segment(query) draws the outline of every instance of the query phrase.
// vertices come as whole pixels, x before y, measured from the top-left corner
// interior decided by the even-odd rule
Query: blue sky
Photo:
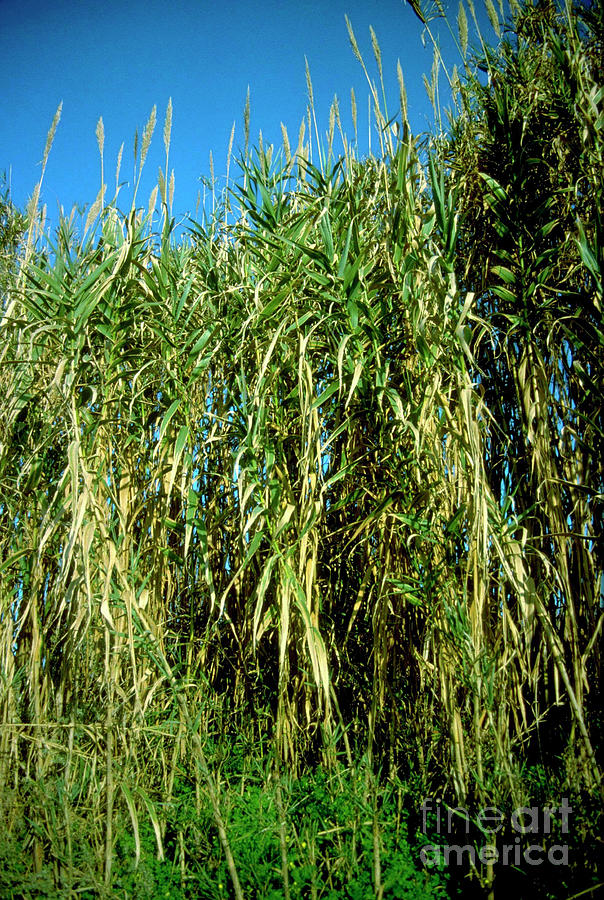
[[[307,106],[305,55],[309,63],[320,130],[326,132],[330,103],[337,93],[345,129],[351,137],[350,88],[356,90],[361,150],[366,150],[368,86],[350,46],[344,18],[348,14],[372,76],[377,77],[368,28],[372,24],[379,40],[391,112],[398,111],[396,63],[400,58],[405,78],[412,129],[418,132],[429,127],[432,115],[421,75],[431,71],[433,49],[428,38],[422,43],[422,25],[405,0],[211,0],[129,0],[97,2],[69,0],[0,0],[0,172],[6,171],[14,202],[23,207],[38,180],[47,131],[60,100],[64,103],[43,186],[43,197],[53,221],[61,204],[67,213],[74,204],[92,204],[100,187],[100,165],[94,128],[102,115],[105,133],[105,173],[111,195],[118,149],[125,142],[120,180],[132,181],[134,131],[142,132],[154,103],[157,107],[158,122],[138,201],[144,205],[164,158],[162,131],[168,98],[174,103],[170,166],[175,170],[174,212],[179,219],[194,211],[201,175],[209,176],[209,154],[212,150],[216,176],[225,175],[230,130],[236,121],[234,150],[244,147],[243,112],[248,84],[251,98],[251,144],[256,143],[261,128],[265,143],[281,144],[280,122],[286,123],[293,146]],[[444,58],[458,62],[443,27]]]

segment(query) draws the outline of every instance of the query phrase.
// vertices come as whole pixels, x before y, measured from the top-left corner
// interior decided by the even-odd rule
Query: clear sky
[[[337,93],[345,130],[351,138],[350,89],[355,89],[359,111],[359,144],[366,151],[368,85],[350,46],[344,14],[348,14],[371,75],[377,77],[368,29],[373,25],[380,44],[391,114],[398,112],[397,59],[402,63],[413,131],[426,130],[433,118],[421,75],[431,73],[433,50],[429,38],[422,42],[422,24],[405,0],[132,0],[0,0],[0,169],[9,177],[13,201],[24,207],[39,176],[46,135],[59,101],[63,102],[62,115],[47,168],[42,197],[53,220],[61,204],[67,213],[74,204],[92,204],[100,187],[100,165],[94,129],[102,115],[105,133],[105,178],[111,195],[118,149],[125,142],[121,180],[132,181],[134,131],[141,133],[155,103],[158,121],[139,201],[144,204],[164,157],[162,130],[168,98],[173,102],[171,165],[175,171],[174,211],[178,219],[194,211],[201,175],[209,176],[209,154],[212,150],[216,175],[224,175],[231,127],[236,122],[234,152],[244,147],[243,112],[248,84],[251,98],[251,144],[256,143],[261,128],[265,143],[281,144],[280,121],[286,124],[293,148],[307,104],[305,55],[309,64],[320,131],[326,132],[330,103]],[[442,28],[444,57],[458,62]],[[455,21],[456,8],[445,2]]]

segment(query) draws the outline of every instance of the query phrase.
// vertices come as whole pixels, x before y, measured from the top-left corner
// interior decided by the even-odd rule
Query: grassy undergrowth
[[[469,41],[474,6],[460,6],[456,24],[461,71],[445,69],[455,101],[449,130],[417,137],[410,134],[402,73],[398,115],[387,109],[378,41],[372,36],[379,81],[369,79],[380,151],[363,159],[342,131],[337,102],[321,140],[311,99],[295,151],[284,131],[282,148],[249,145],[248,110],[238,175],[213,203],[213,214],[175,238],[170,154],[171,104],[164,123],[165,162],[147,207],[137,201],[138,184],[156,124],[155,109],[136,148],[137,184],[129,210],[121,209],[119,160],[112,200],[104,183],[84,222],[69,216],[51,236],[44,230],[38,185],[25,218],[4,197],[1,217],[0,440],[0,894],[9,897],[440,897],[588,897],[602,881],[597,852],[602,799],[600,682],[603,496],[602,144],[601,11],[593,5],[515,4],[506,12],[489,1],[485,7],[499,42]],[[500,829],[486,830],[481,810],[500,809]],[[445,829],[436,811],[456,809]],[[443,62],[436,51],[431,96]],[[102,121],[96,132],[105,173]]]
[[[420,838],[409,826],[403,785],[377,786],[365,767],[352,771],[339,767],[329,773],[323,768],[294,779],[283,777],[277,789],[274,771],[222,771],[224,799],[223,810],[244,896],[261,898],[302,897],[333,898],[374,898],[375,867],[378,863],[385,897],[403,898],[446,897],[446,875],[424,870],[419,859]],[[162,801],[156,791],[152,793],[154,810],[158,816],[161,838],[148,817],[134,823],[124,806],[116,816],[112,874],[108,884],[98,873],[97,856],[104,837],[104,824],[81,813],[77,818],[66,815],[65,784],[61,777],[47,779],[44,786],[32,783],[28,802],[46,810],[49,819],[37,832],[46,849],[46,860],[35,874],[28,863],[32,831],[26,807],[12,825],[9,841],[3,846],[0,885],[2,896],[27,898],[76,896],[91,897],[225,898],[233,895],[227,865],[215,830],[211,806],[183,770],[174,785],[171,797]],[[379,843],[379,857],[375,857],[375,841]],[[130,782],[135,797],[137,786]],[[228,764],[243,762],[241,757]]]

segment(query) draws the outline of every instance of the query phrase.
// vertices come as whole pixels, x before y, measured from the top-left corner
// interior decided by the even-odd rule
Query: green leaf
[[[338,269],[338,278],[342,280],[344,278],[347,267],[347,263],[353,229],[353,222],[351,221],[348,226],[346,238],[343,250],[340,259]]]
[[[339,386],[337,381],[331,383],[328,387],[324,389],[322,393],[313,401],[311,408],[314,409],[321,407],[324,403],[338,391]]]
[[[516,303],[517,296],[507,289],[501,286],[495,286],[491,288],[492,292],[502,299],[508,302],[512,303]]]
[[[161,443],[171,420],[180,406],[181,404],[181,399],[179,398],[174,400],[164,415],[160,429],[159,438],[159,442]]]
[[[492,272],[502,278],[506,283],[511,284],[516,283],[516,277],[514,273],[508,268],[504,266],[500,265],[492,266]]]
[[[197,357],[206,346],[215,330],[215,328],[208,328],[203,333],[196,341],[194,345],[189,352],[189,360],[192,361]]]

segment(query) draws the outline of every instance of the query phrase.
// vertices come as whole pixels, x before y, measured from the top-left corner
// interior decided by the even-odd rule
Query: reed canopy
[[[161,859],[170,854],[185,886],[189,860],[202,852],[172,810],[187,784],[217,837],[235,897],[243,896],[241,860],[229,826],[234,774],[225,761],[238,746],[242,795],[249,759],[265,760],[279,789],[319,768],[337,781],[363,764],[365,797],[399,778],[416,797],[438,795],[454,805],[522,804],[549,780],[568,796],[601,796],[600,638],[603,618],[604,331],[602,314],[604,91],[601,84],[602,12],[590,3],[485,3],[496,42],[483,41],[472,2],[464,0],[452,28],[461,53],[455,68],[438,56],[428,84],[438,123],[430,136],[410,133],[402,74],[399,109],[388,109],[376,36],[377,81],[367,72],[378,145],[364,157],[344,132],[335,100],[326,134],[319,133],[309,73],[309,108],[296,145],[249,145],[249,108],[244,117],[245,146],[230,153],[230,181],[213,195],[213,210],[176,237],[169,161],[171,104],[162,131],[167,155],[148,205],[135,192],[127,210],[105,182],[85,221],[64,217],[52,236],[45,229],[39,184],[26,215],[18,213],[5,193],[0,220],[0,822],[29,855],[38,876],[53,857],[55,883],[71,897],[77,824],[87,819],[98,895],[111,888],[120,828],[133,835],[132,854],[138,865],[144,828],[150,829]],[[286,797],[274,822],[282,896],[297,896],[288,865]],[[374,896],[408,896],[383,892],[377,800],[372,809]],[[156,123],[155,109],[135,151],[139,180]],[[454,104],[446,126],[438,105],[437,79],[448,79]],[[439,9],[421,8],[428,30]],[[96,132],[103,161],[102,120]]]

